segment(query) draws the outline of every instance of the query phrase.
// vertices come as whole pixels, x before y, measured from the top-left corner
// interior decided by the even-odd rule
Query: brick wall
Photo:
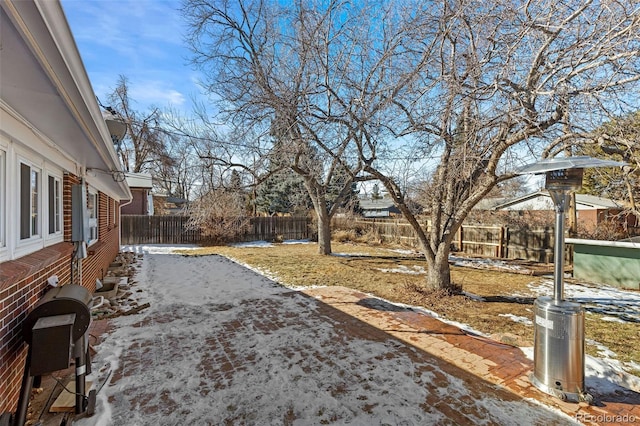
[[[145,215],[149,212],[147,207],[148,201],[147,197],[149,192],[147,189],[139,188],[132,188],[131,191],[133,199],[127,205],[123,206],[122,210],[122,214],[129,215]]]
[[[17,260],[2,263],[0,278],[0,357],[0,381],[3,385],[0,389],[0,412],[15,411],[19,395],[26,354],[27,345],[23,343],[22,332],[22,322],[32,307],[43,295],[46,291],[47,285],[47,278],[53,275],[57,275],[61,283],[68,282],[70,277],[70,258],[73,248],[71,243],[59,243]]]
[[[71,242],[71,186],[81,181],[75,176],[65,173],[63,185],[64,242],[50,246],[15,260],[0,263],[0,413],[8,411],[15,412],[19,396],[24,364],[28,346],[22,340],[22,322],[28,313],[47,290],[47,278],[53,275],[57,275],[61,284],[70,282],[70,265],[73,246]],[[96,278],[102,278],[119,250],[119,226],[118,203],[111,199],[107,195],[99,193],[99,240],[87,249],[89,255],[82,263],[82,285],[94,292]],[[113,213],[117,217],[114,224]]]

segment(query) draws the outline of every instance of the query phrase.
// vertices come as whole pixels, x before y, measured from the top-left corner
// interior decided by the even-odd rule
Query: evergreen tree
[[[256,208],[258,212],[266,213],[269,215],[280,213],[296,214],[309,209],[311,205],[308,194],[304,187],[303,181],[297,174],[287,169],[275,173],[258,186],[256,198]]]

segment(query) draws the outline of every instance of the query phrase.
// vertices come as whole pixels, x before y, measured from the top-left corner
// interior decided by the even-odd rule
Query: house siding
[[[148,215],[148,189],[131,188],[131,192],[133,197],[132,202],[122,207],[122,214],[131,215]]]
[[[0,263],[0,366],[0,383],[4,383],[0,390],[0,412],[16,411],[28,345],[23,342],[22,333],[22,322],[33,307],[48,289],[47,278],[57,274],[60,285],[70,282],[71,275],[70,264],[73,248],[71,241],[71,187],[81,181],[77,176],[66,173],[63,182],[63,204],[64,242],[50,246],[11,261]],[[119,250],[119,204],[104,193],[99,193],[98,241],[88,248],[88,257],[82,262],[82,285],[91,291],[95,291],[96,279],[102,279]],[[113,213],[117,219],[113,224]]]
[[[97,197],[98,222],[91,227],[93,241],[88,250],[88,257],[82,261],[82,285],[93,292],[97,278],[102,278],[119,250],[118,210],[120,201],[130,199],[131,195],[127,183],[113,178],[113,174],[90,171],[122,171],[108,129],[59,1],[0,1],[0,25],[2,29],[2,45],[0,59],[2,65],[0,118],[0,413],[15,411],[19,397],[22,376],[28,348],[22,337],[22,327],[25,318],[48,289],[47,279],[56,274],[61,285],[71,282],[71,261],[73,250],[71,239],[72,186],[84,182]],[[113,215],[109,224],[109,210]]]
[[[601,222],[605,221],[605,217],[608,212],[601,210],[577,210],[576,215],[579,224],[580,230],[585,231],[592,232],[597,226]]]

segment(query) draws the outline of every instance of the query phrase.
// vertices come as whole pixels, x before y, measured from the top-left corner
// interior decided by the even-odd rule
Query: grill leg
[[[22,426],[25,424],[34,378],[30,375],[31,352],[29,349],[26,359],[22,382],[21,391],[18,404],[18,409],[14,421],[13,426]]]
[[[86,362],[87,364],[87,352],[85,349],[85,335],[83,334],[76,343],[78,349],[75,361],[76,389],[76,400],[75,413],[80,414],[84,412],[86,408],[86,403],[85,405],[86,397],[85,380],[87,372]]]

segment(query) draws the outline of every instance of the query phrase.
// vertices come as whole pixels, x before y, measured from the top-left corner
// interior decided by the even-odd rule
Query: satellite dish
[[[107,110],[103,112],[103,117],[106,123],[113,143],[115,144],[119,144],[125,136],[127,129],[127,125],[125,121],[111,108],[107,108]]]

